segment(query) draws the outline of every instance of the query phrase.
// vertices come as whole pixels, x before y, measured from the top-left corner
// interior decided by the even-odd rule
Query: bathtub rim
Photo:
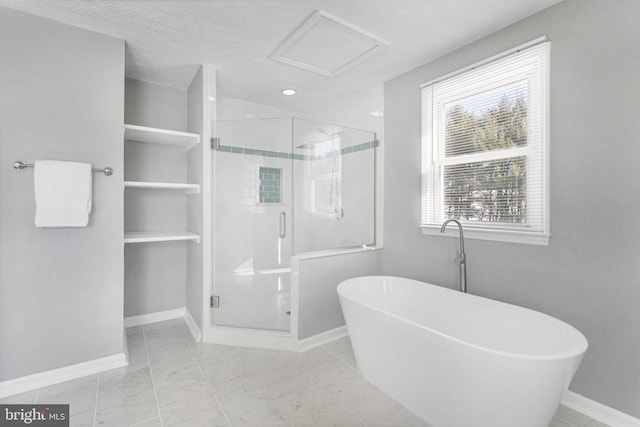
[[[518,353],[494,349],[466,341],[460,338],[449,335],[425,325],[419,323],[369,304],[365,304],[357,301],[345,295],[341,291],[341,286],[346,289],[348,282],[366,279],[396,279],[409,281],[432,286],[436,286],[447,291],[459,293],[460,291],[434,284],[404,277],[396,276],[371,275],[369,276],[360,276],[347,279],[339,283],[337,287],[337,292],[340,298],[344,298],[353,303],[392,317],[398,320],[411,324],[429,331],[435,334],[474,349],[485,352],[511,358],[541,361],[567,360],[582,357],[586,352],[588,348],[588,341],[584,335],[576,328],[570,324],[549,314],[525,307],[469,293],[463,295],[474,298],[478,298],[491,301],[496,304],[513,306],[523,310],[533,312],[551,319],[569,329],[576,334],[581,344],[577,350],[567,351],[559,353],[537,355],[528,353]]]

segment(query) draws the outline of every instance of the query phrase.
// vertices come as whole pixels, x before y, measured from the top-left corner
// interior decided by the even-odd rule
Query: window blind
[[[548,233],[547,151],[548,58],[549,42],[541,42],[524,49],[520,49],[491,61],[422,86],[422,185],[421,226],[439,225],[448,218],[455,218],[464,222],[466,227],[493,230],[514,230],[533,233]]]

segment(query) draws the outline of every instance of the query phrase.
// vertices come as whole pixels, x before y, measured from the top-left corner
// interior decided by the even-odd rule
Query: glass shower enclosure
[[[297,118],[264,119],[218,121],[213,124],[215,150],[213,156],[213,285],[214,305],[212,318],[214,326],[270,331],[288,332],[290,328],[291,300],[291,256],[323,254],[329,251],[359,248],[375,245],[375,160],[377,143],[375,133]]]

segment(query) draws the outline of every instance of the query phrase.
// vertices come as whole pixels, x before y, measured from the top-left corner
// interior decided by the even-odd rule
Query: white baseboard
[[[564,395],[561,403],[565,406],[612,427],[640,427],[640,419],[634,417],[615,409],[568,390]]]
[[[194,320],[190,313],[186,308],[185,311],[184,318],[188,328],[196,342],[200,342],[202,338],[202,333],[196,322]]]
[[[125,328],[142,325],[164,321],[169,320],[184,318],[186,312],[185,308],[180,308],[178,309],[170,310],[159,312],[151,313],[143,315],[132,316],[124,318],[124,324]]]
[[[107,370],[122,367],[127,365],[125,353],[119,353],[111,356],[80,363],[69,366],[26,376],[6,381],[0,382],[0,398],[2,398],[13,395],[67,381],[98,373]]]
[[[200,329],[189,312],[186,308],[176,309],[142,315],[126,317],[124,320],[124,324],[125,328],[150,324],[158,322],[183,318],[185,321],[195,341],[199,343],[202,337],[202,333]]]
[[[347,326],[343,326],[303,339],[298,341],[298,351],[303,352],[318,346],[323,345],[340,338],[344,337],[348,335]]]

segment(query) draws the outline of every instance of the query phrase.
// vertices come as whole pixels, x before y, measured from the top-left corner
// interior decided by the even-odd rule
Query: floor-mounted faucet
[[[468,292],[467,291],[466,280],[466,256],[464,250],[464,242],[463,229],[462,225],[458,220],[454,219],[447,219],[443,224],[441,228],[441,233],[444,233],[447,226],[450,222],[454,222],[457,224],[459,231],[459,248],[458,257],[456,261],[459,265],[460,273],[460,281],[459,290],[464,293]]]

